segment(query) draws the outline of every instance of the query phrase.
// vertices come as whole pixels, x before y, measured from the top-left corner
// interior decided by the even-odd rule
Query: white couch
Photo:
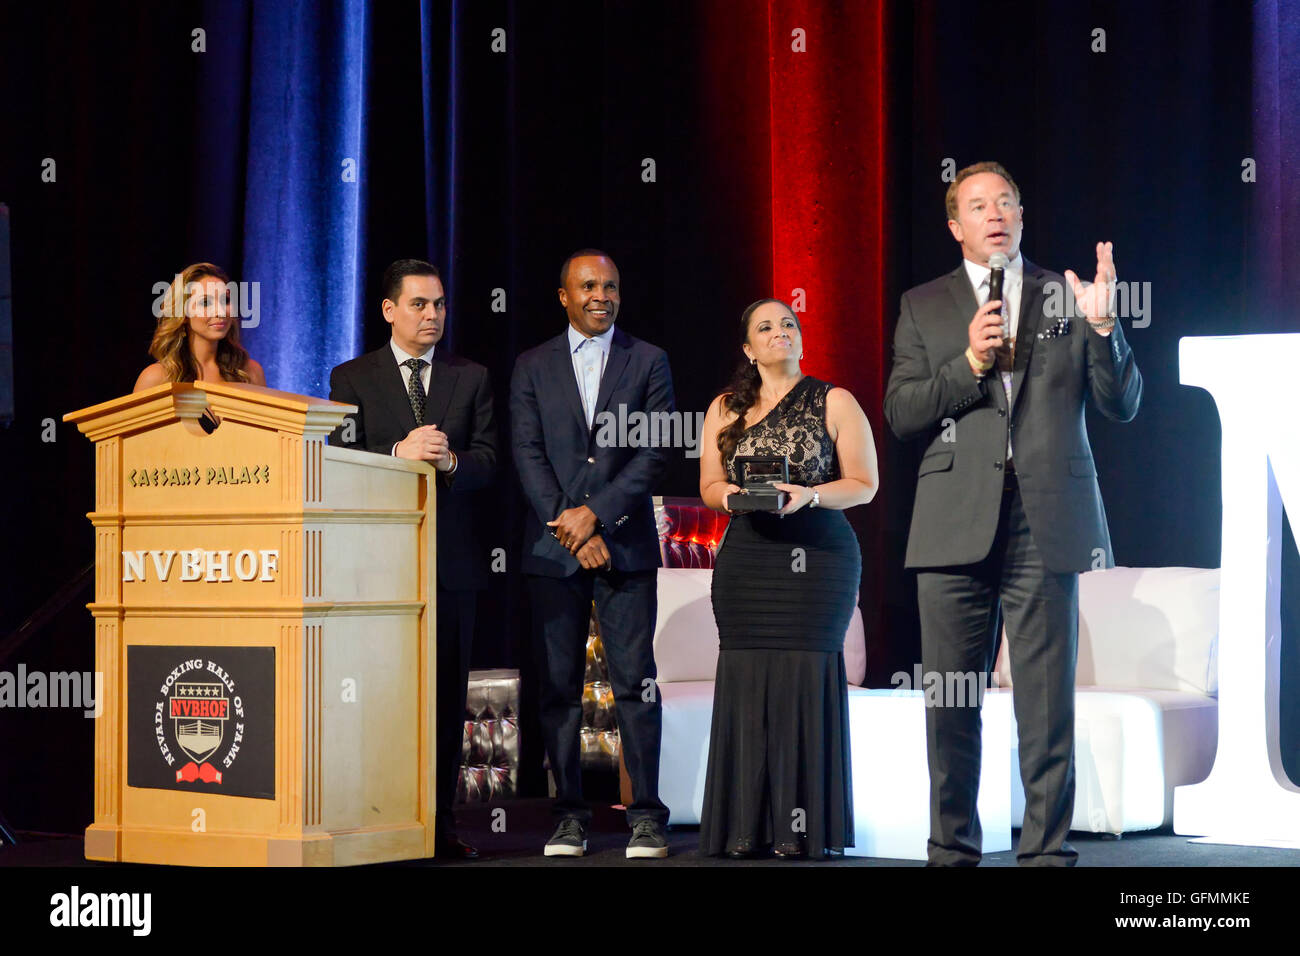
[[[845,639],[845,663],[848,682],[855,844],[849,854],[924,860],[928,827],[928,780],[926,764],[923,692],[911,689],[872,690],[861,687],[866,667],[864,628],[860,611],[855,608]],[[701,820],[719,642],[710,599],[711,569],[659,569],[659,606],[654,646],[663,711],[660,782],[660,797],[670,809],[670,824],[697,824]],[[982,782],[978,801],[987,851],[1010,849],[1010,700],[986,701],[983,730],[986,773]]]
[[[663,711],[660,784],[660,797],[671,810],[670,823],[700,823],[718,651],[718,634],[711,604],[711,569],[689,568],[660,568],[658,572],[658,614],[653,644]],[[845,664],[850,687],[860,686],[866,671],[865,643],[861,613],[856,607],[845,642]]]
[[[1080,627],[1076,691],[1076,796],[1072,830],[1113,834],[1157,828],[1172,823],[1174,787],[1205,780],[1212,766],[1217,743],[1217,655],[1219,570],[1191,568],[1115,568],[1079,576]],[[1018,827],[1025,810],[1016,752],[1012,763],[1012,820]],[[997,667],[997,684],[1013,689],[1014,663],[1009,660],[1004,640]],[[1016,746],[1013,717],[1012,747]]]
[[[1076,705],[1076,807],[1073,829],[1112,833],[1158,827],[1171,820],[1173,787],[1207,777],[1216,745],[1217,570],[1119,568],[1080,575],[1080,642]],[[922,702],[917,691],[865,690],[865,643],[861,613],[856,608],[844,644],[849,685],[857,852],[896,858],[923,858],[928,809]],[[654,643],[663,713],[660,796],[671,810],[670,823],[699,823],[702,805],[718,646],[710,596],[710,569],[659,569],[659,610]],[[1005,653],[999,658],[999,684],[985,699],[983,769],[979,802],[987,853],[1010,848],[1010,825],[1019,825],[1024,809],[1010,696],[1010,668]]]

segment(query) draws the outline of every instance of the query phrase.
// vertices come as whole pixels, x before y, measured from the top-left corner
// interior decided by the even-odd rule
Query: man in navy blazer
[[[476,615],[477,592],[487,585],[488,564],[474,530],[474,494],[492,483],[496,473],[497,437],[491,386],[486,368],[436,347],[445,332],[446,300],[438,269],[425,261],[406,259],[392,263],[384,273],[382,313],[392,330],[392,339],[381,348],[336,367],[331,371],[331,400],[358,405],[360,410],[331,435],[330,443],[430,463],[438,473],[436,498],[437,554],[437,679],[435,816],[437,832],[436,855],[473,859],[478,851],[458,839],[452,813],[461,760],[469,662]]]
[[[668,468],[669,449],[620,436],[606,441],[611,429],[598,427],[604,415],[671,413],[675,404],[666,352],[614,328],[620,302],[618,269],[606,254],[588,249],[572,254],[562,267],[559,299],[569,318],[565,332],[518,357],[510,386],[514,460],[529,507],[525,525],[522,567],[531,601],[540,677],[540,714],[556,790],[557,829],[544,850],[547,856],[582,856],[591,812],[582,797],[579,740],[586,644],[591,605],[595,602],[609,668],[622,749],[635,797],[626,814],[633,833],[627,849],[628,858],[659,858],[668,855],[664,830],[669,812],[658,796],[661,713],[652,643],[657,609],[656,587],[660,553],[650,494]]]

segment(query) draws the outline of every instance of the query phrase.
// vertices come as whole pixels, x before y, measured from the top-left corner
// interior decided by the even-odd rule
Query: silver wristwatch
[[[820,506],[820,491],[816,488],[812,488],[813,493],[812,498],[809,504],[810,509]]]

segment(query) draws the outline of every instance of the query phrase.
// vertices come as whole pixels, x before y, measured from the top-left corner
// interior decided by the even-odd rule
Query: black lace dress
[[[810,857],[854,844],[847,686],[843,652],[844,635],[857,602],[861,568],[860,544],[842,511],[804,507],[787,518],[760,512],[733,516],[718,553],[712,581],[712,600],[720,641],[700,841],[701,853],[718,856],[748,840],[754,848],[798,844]],[[839,479],[839,465],[824,421],[829,384],[806,376],[760,421],[745,431],[733,455],[788,455],[792,484],[811,486]],[[730,480],[736,481],[733,459],[726,462]]]

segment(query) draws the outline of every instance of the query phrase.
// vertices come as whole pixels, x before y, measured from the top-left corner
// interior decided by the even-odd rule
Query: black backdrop
[[[746,302],[772,291],[769,210],[743,184],[773,136],[797,135],[797,117],[775,117],[771,129],[754,129],[749,102],[765,78],[765,59],[747,46],[770,5],[768,3],[432,3],[438,53],[458,53],[455,78],[430,81],[438,97],[456,85],[456,112],[426,144],[421,138],[421,35],[413,4],[374,4],[366,108],[368,158],[363,346],[372,349],[388,337],[376,310],[378,274],[391,258],[431,251],[450,267],[451,343],[491,369],[502,414],[514,355],[564,327],[554,293],[558,262],[573,248],[596,244],[615,255],[625,279],[621,326],[670,350],[679,407],[702,410],[731,370],[735,318]],[[1151,324],[1128,335],[1147,383],[1141,416],[1127,427],[1089,418],[1119,564],[1218,566],[1218,418],[1208,394],[1178,385],[1177,340],[1186,335],[1289,330],[1292,321],[1251,301],[1253,246],[1265,240],[1240,163],[1252,153],[1252,20],[1241,3],[915,3],[888,4],[887,55],[879,65],[891,168],[879,201],[888,209],[885,298],[952,268],[958,259],[942,218],[942,162],[1000,158],[1024,193],[1026,254],[1048,267],[1088,272],[1093,241],[1113,238],[1121,278],[1152,282]],[[239,263],[249,214],[244,205],[249,54],[235,43],[221,63],[225,78],[196,73],[188,48],[170,41],[207,17],[247,23],[246,4],[6,5],[0,196],[12,209],[16,422],[0,433],[5,533],[0,555],[0,637],[11,634],[91,561],[91,445],[59,423],[55,442],[41,440],[46,420],[125,392],[147,360],[152,282],[195,259]],[[0,712],[0,806],[19,827],[74,832],[89,820],[92,725],[75,712]],[[883,493],[854,526],[882,547],[865,556],[864,604],[881,603],[868,678],[879,685],[917,658],[916,626],[902,564],[915,452],[879,430]],[[1,669],[91,669],[89,593],[74,594]],[[493,600],[484,602],[475,666],[529,666],[520,584],[512,574]],[[1283,700],[1287,768],[1300,780],[1296,683],[1295,545],[1287,535]],[[485,533],[517,555],[521,501],[508,468],[497,490],[509,506],[485,510]],[[517,39],[504,70],[486,56],[469,55],[497,25]],[[680,458],[662,487],[665,494],[696,494],[695,462]],[[425,146],[456,158],[454,179],[425,180]],[[656,156],[659,188],[644,189],[624,159]],[[540,756],[528,721],[525,787],[540,789]],[[42,157],[63,156],[57,188],[39,181]],[[493,288],[510,292],[505,316],[488,310]],[[1107,29],[1107,53],[1088,50],[1093,27]],[[455,222],[429,218],[455,192]],[[852,321],[859,303],[833,302],[841,321]],[[869,317],[892,333],[892,315]]]

